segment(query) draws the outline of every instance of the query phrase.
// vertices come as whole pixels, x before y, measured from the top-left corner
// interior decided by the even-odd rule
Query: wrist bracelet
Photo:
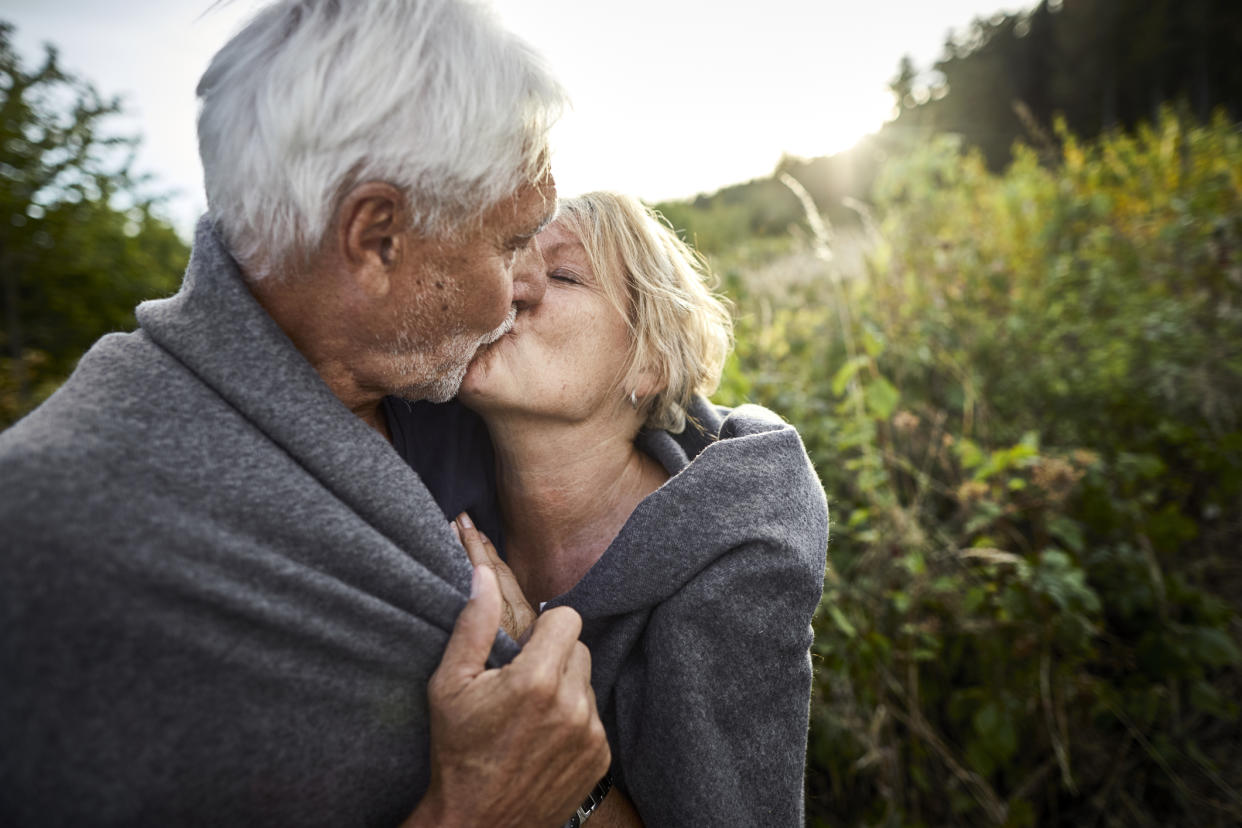
[[[607,773],[589,794],[586,799],[578,808],[573,816],[568,821],[563,828],[580,828],[598,807],[612,787],[613,782],[611,773]]]

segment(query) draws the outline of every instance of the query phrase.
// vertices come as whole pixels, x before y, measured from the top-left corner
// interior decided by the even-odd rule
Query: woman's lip
[[[514,336],[515,330],[511,329],[490,342],[483,344],[477,349],[475,359],[491,351],[502,342]]]

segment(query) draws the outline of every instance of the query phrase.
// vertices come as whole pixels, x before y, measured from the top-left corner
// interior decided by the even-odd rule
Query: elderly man
[[[555,189],[547,169],[546,130],[562,103],[561,91],[531,52],[475,6],[456,0],[281,0],[263,11],[217,54],[201,82],[200,142],[209,204],[180,293],[138,308],[139,331],[100,339],[59,393],[0,437],[0,824],[561,825],[608,769],[609,752],[589,688],[589,660],[572,610],[547,612],[523,649],[496,630],[501,602],[493,573],[472,570],[423,484],[390,448],[378,405],[385,394],[441,400],[453,395],[476,348],[505,332],[516,309],[541,300],[545,277],[532,238],[554,212]]]

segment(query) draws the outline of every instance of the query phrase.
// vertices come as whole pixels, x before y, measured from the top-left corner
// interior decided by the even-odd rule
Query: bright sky
[[[629,192],[649,201],[690,196],[770,173],[784,152],[809,157],[841,151],[882,124],[893,108],[887,85],[906,53],[923,69],[939,56],[948,31],[966,27],[972,18],[1034,5],[1000,0],[755,0],[733,3],[716,0],[628,0],[624,3],[600,3],[589,0],[492,0],[504,20],[543,52],[570,92],[574,107],[554,130],[554,169],[562,195],[607,188]],[[40,54],[42,42],[55,43],[64,66],[92,81],[104,95],[121,94],[132,117],[116,127],[145,136],[137,168],[154,174],[161,189],[175,191],[166,212],[186,237],[205,204],[196,145],[194,88],[209,59],[259,3],[239,0],[205,14],[213,0],[5,0],[0,18],[17,24],[16,45],[30,66]]]

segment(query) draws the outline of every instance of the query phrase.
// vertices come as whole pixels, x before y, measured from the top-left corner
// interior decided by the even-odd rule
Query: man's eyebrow
[[[553,210],[544,216],[538,226],[528,232],[515,235],[514,239],[520,241],[525,241],[530,239],[537,235],[556,219],[559,211],[559,206],[554,206]]]
[[[523,245],[531,240],[555,220],[560,208],[554,206],[553,210],[543,217],[538,225],[529,231],[515,233],[508,238],[505,245],[512,246],[519,246]]]
[[[558,208],[554,207],[542,220],[531,236],[536,235],[543,230],[554,221],[558,213]]]

